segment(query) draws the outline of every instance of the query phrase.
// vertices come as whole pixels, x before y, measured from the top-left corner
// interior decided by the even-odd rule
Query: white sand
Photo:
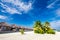
[[[25,32],[25,34],[23,35],[20,34],[20,32],[14,33],[2,34],[0,34],[0,40],[60,40],[60,32],[56,32],[56,34],[34,34],[34,32],[32,31],[30,32]]]

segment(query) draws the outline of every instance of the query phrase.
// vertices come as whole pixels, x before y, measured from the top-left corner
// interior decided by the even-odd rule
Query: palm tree
[[[55,34],[54,29],[53,31],[50,27],[50,23],[49,22],[45,22],[45,24],[43,26],[40,21],[36,21],[34,25],[34,32],[37,33],[42,34],[46,33],[51,34]]]
[[[52,29],[50,27],[50,23],[49,22],[45,22],[45,26],[46,30],[49,29],[47,30]]]
[[[50,34],[55,34],[54,30],[51,28],[50,27],[50,23],[49,22],[45,22],[44,28],[45,30],[44,29],[45,33]]]
[[[36,21],[34,25],[34,31],[35,33],[39,33],[43,34],[44,33],[41,22],[40,21]]]
[[[50,25],[50,23],[49,22],[45,22],[45,27],[49,27]]]
[[[45,33],[52,28],[50,28],[50,23],[49,22],[45,22],[44,27],[44,31]]]
[[[38,27],[42,27],[42,25],[40,21],[36,21],[34,25],[34,28]]]

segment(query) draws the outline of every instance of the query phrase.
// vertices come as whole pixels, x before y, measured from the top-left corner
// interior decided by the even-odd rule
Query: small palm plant
[[[24,34],[24,29],[20,29],[21,34]]]

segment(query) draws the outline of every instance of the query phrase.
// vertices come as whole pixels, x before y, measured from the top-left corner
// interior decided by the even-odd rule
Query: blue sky
[[[28,27],[32,27],[35,21],[38,20],[39,20],[43,23],[46,21],[50,22],[51,26],[52,27],[56,29],[60,29],[60,0],[0,0],[0,23],[2,21],[6,22],[10,24],[15,24],[24,26]]]

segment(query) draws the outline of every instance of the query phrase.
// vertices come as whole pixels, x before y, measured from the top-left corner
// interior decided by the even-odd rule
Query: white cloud
[[[23,2],[21,6],[20,4],[20,7],[18,7],[25,11],[27,11],[31,9],[32,4],[30,3],[27,5],[26,6]]]
[[[54,1],[47,6],[47,8],[54,8],[54,6],[56,3],[57,2],[60,0],[56,0]]]
[[[12,4],[18,8],[17,10],[14,6],[14,8],[11,7],[11,9],[9,6],[2,4],[2,7],[6,9],[6,11],[12,14],[19,13],[20,11],[20,14],[23,10],[23,12],[27,12],[32,9],[32,2],[28,2],[26,5],[26,3],[21,1],[22,0],[0,0],[3,2],[11,3]],[[19,10],[19,11],[18,12],[18,10]]]
[[[53,12],[55,16],[49,19],[49,20],[53,21],[59,18],[60,16],[60,8],[53,10]]]
[[[51,10],[49,11],[52,12],[54,16],[54,17],[49,20],[56,20],[59,16],[60,18],[60,2],[59,4],[60,0],[50,0],[49,2],[51,3],[46,7]],[[51,1],[53,2],[50,2]]]
[[[0,0],[3,2],[11,2],[15,0],[13,0]]]
[[[7,19],[7,16],[0,15],[0,19]]]
[[[56,28],[54,29],[60,28],[60,20],[58,20],[50,22],[51,26],[51,27]]]
[[[3,10],[1,10],[1,12],[6,12]]]
[[[60,16],[60,8],[58,8],[55,12],[57,16]]]
[[[14,19],[8,16],[0,15],[0,20],[5,21],[5,22],[13,20]]]
[[[6,10],[0,10],[3,12],[7,12],[11,14],[17,14],[15,13],[19,14],[18,10],[17,10],[14,8],[10,8],[9,6],[5,5],[2,3],[0,3],[3,8],[4,9]]]

